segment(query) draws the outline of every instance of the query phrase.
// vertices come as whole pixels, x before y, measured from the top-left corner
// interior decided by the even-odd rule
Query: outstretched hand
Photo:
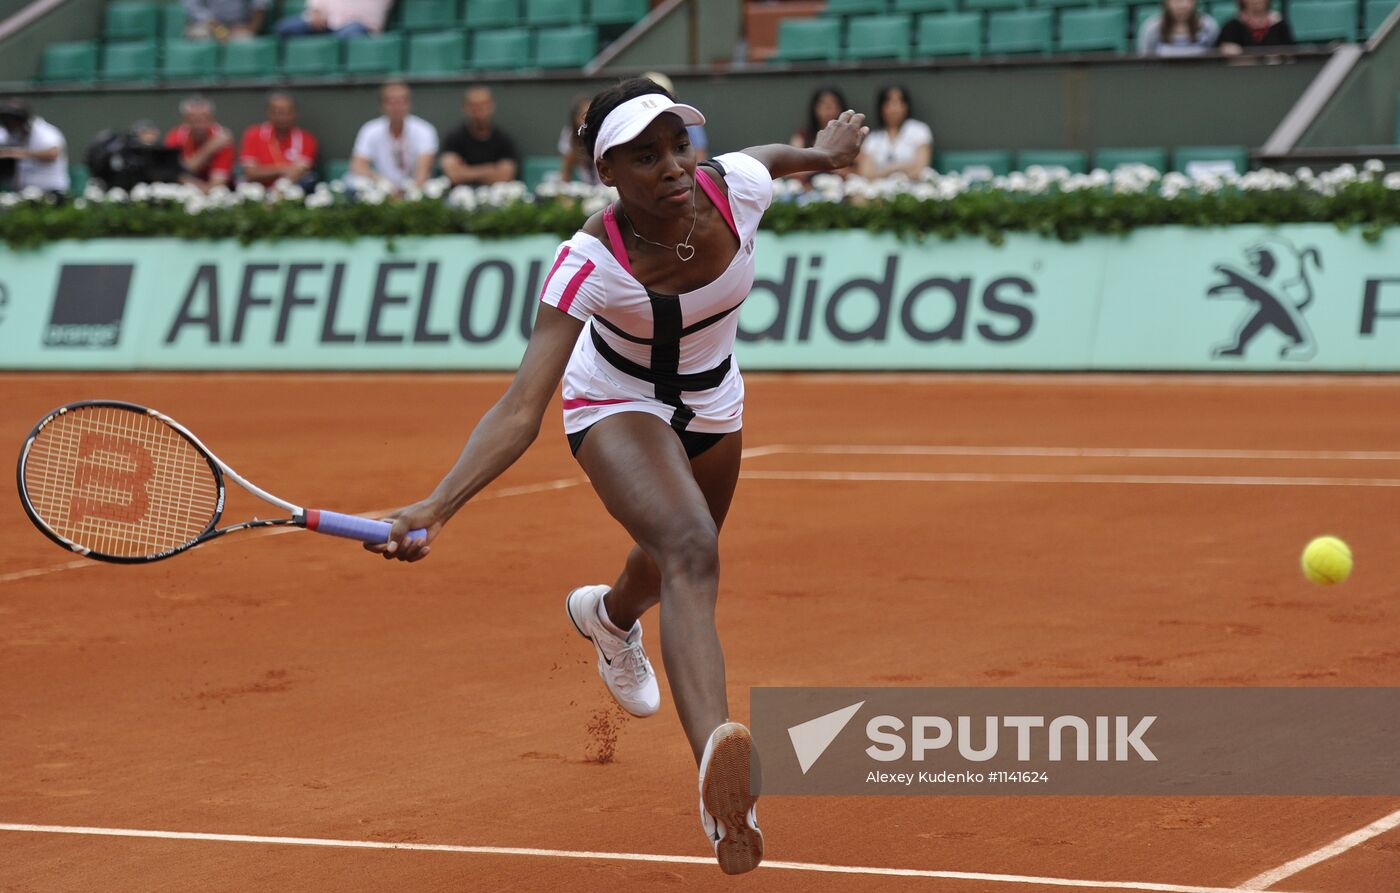
[[[813,143],[813,148],[827,153],[831,159],[831,170],[838,170],[855,164],[861,146],[870,129],[864,125],[865,116],[852,110],[846,110],[826,125],[817,135]]]
[[[392,521],[393,525],[388,542],[380,544],[365,544],[364,548],[385,558],[409,562],[414,562],[426,557],[430,552],[430,545],[447,521],[437,506],[425,500],[395,510],[385,515],[382,520]],[[408,531],[422,528],[427,531],[426,536],[408,539]]]

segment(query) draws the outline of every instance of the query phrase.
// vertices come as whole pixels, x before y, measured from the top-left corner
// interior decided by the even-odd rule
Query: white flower
[[[334,202],[333,194],[328,191],[317,190],[305,199],[305,206],[308,208],[317,209],[331,206]]]
[[[186,199],[184,203],[184,209],[187,214],[192,215],[197,215],[201,213],[209,206],[209,202],[201,196],[195,195]]]
[[[1382,182],[1384,187],[1389,190],[1400,190],[1400,172],[1393,172],[1385,176]]]
[[[25,201],[38,201],[44,198],[44,190],[36,186],[26,186],[20,193],[20,197]]]
[[[134,202],[148,202],[153,196],[153,191],[151,185],[144,183],[139,183],[132,187],[130,194],[130,199]]]
[[[1373,174],[1382,173],[1385,169],[1384,163],[1378,159],[1373,158],[1365,161],[1363,165],[1363,170]]]
[[[20,199],[18,195],[12,192],[4,192],[0,194],[0,207],[7,208],[19,203]]]
[[[87,208],[89,204],[88,199],[80,197],[74,200],[73,205],[75,209],[82,210]]]
[[[267,190],[260,183],[252,182],[245,182],[238,185],[236,192],[238,196],[242,199],[253,202],[260,202],[265,199]]]
[[[401,198],[405,201],[415,202],[421,200],[423,195],[419,188],[414,183],[407,183],[403,188],[401,192]]]
[[[119,187],[114,187],[106,192],[105,201],[113,203],[125,203],[128,198],[127,191]]]
[[[94,183],[89,182],[84,191],[83,197],[90,202],[94,202],[99,203],[105,200],[106,194],[102,188]]]
[[[474,190],[469,186],[459,185],[454,188],[448,193],[447,202],[450,207],[465,210],[471,210],[475,208],[477,203]]]

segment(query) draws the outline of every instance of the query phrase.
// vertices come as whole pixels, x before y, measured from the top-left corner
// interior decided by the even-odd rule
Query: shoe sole
[[[601,652],[595,640],[584,631],[576,618],[572,609],[572,596],[584,586],[570,591],[565,600],[566,613],[573,625],[580,635],[594,645],[598,660],[600,677],[602,673],[602,666],[606,664]],[[632,716],[639,718],[647,718],[659,711],[654,710],[648,713],[638,713],[623,704],[606,684],[606,679],[603,679],[605,686],[618,706]]]
[[[725,828],[724,838],[716,844],[716,856],[722,871],[730,875],[741,874],[756,869],[763,857],[763,836],[759,829],[748,824],[748,815],[758,798],[751,790],[750,770],[752,757],[752,740],[747,729],[735,723],[731,728],[716,742],[711,752],[701,799],[708,813]]]

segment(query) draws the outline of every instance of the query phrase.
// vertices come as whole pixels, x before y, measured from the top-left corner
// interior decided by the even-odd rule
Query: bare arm
[[[454,184],[487,185],[499,182],[508,182],[516,178],[517,165],[514,160],[508,159],[482,164],[466,164],[457,153],[448,153],[442,154],[441,161],[443,171]]]
[[[806,149],[789,145],[773,144],[748,148],[743,151],[764,164],[774,178],[809,172],[828,172],[847,167],[855,161],[861,144],[870,128],[864,126],[864,116],[848,109],[831,122],[817,135],[812,148]]]
[[[351,159],[350,168],[350,173],[361,177],[370,178],[374,176],[374,172],[368,157],[361,155],[353,155]]]
[[[426,556],[428,546],[444,524],[473,496],[512,465],[538,436],[542,416],[561,378],[583,322],[551,306],[541,304],[525,355],[509,389],[477,424],[453,467],[426,499],[389,514],[394,521],[390,544],[365,547],[384,556],[412,562]],[[408,529],[427,528],[427,540],[406,540]]]

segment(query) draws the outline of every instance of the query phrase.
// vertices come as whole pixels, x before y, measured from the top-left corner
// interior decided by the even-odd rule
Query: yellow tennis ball
[[[1304,549],[1301,562],[1304,575],[1313,583],[1321,585],[1329,585],[1344,582],[1350,575],[1353,565],[1353,557],[1350,548],[1343,540],[1333,536],[1321,536],[1312,540]]]

